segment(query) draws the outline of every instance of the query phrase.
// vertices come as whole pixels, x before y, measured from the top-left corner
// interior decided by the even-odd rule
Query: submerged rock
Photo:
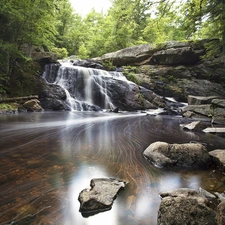
[[[208,167],[211,161],[210,157],[204,145],[197,143],[174,144],[169,144],[165,142],[153,142],[143,153],[143,155],[149,159],[155,165],[158,167],[172,167],[176,166],[181,167],[186,167],[195,169],[198,168],[204,168]]]
[[[90,183],[91,188],[89,189],[85,189],[80,192],[78,200],[79,200],[80,204],[80,211],[82,215],[87,217],[88,216],[93,215],[97,213],[111,209],[113,202],[116,198],[119,191],[123,188],[125,188],[126,182],[117,179],[111,178],[95,178],[97,179],[92,179]]]
[[[177,190],[169,192],[161,193],[160,195],[162,198],[158,214],[158,218],[157,225],[171,225],[178,224],[187,225],[191,224],[196,225],[204,225],[202,224],[217,225],[216,218],[216,212],[208,207],[208,200],[203,195],[198,192],[194,190],[185,188],[182,188]]]

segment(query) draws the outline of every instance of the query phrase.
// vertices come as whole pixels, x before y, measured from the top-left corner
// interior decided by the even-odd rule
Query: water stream
[[[187,132],[183,131],[179,124],[184,122],[181,117],[154,116],[138,113],[121,113],[117,114],[90,112],[82,112],[72,111],[70,112],[52,112],[4,115],[0,117],[0,225],[13,224],[19,225],[30,224],[35,225],[39,224],[70,225],[91,225],[95,224],[122,225],[126,224],[145,225],[156,225],[157,213],[160,202],[159,193],[181,187],[197,189],[201,187],[211,192],[223,192],[225,188],[223,174],[213,167],[203,171],[171,170],[165,170],[154,167],[142,156],[142,152],[154,141],[166,141],[170,143],[181,143],[196,141],[206,143],[209,150],[225,147],[224,139],[210,134]],[[79,212],[78,196],[80,191],[89,187],[90,179],[99,177],[113,177],[125,180],[129,182],[125,190],[121,192],[115,201],[111,210],[85,218]]]
[[[55,64],[46,65],[45,71],[43,77],[47,82],[59,85],[66,91],[67,96],[67,100],[71,109],[77,111],[91,111],[87,110],[90,106],[95,105],[103,109],[111,109],[116,108],[110,99],[109,92],[106,84],[112,80],[123,80],[129,83],[125,76],[120,72],[113,71],[109,72],[104,70],[99,69],[87,68],[79,66],[74,66],[72,62],[68,61],[64,61],[66,62],[61,62],[60,66]]]

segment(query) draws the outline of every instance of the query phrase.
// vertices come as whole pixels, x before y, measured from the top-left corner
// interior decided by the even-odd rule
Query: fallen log
[[[38,95],[33,95],[35,96],[26,96],[20,97],[6,98],[0,99],[0,103],[16,102],[21,102],[33,99],[38,99]]]

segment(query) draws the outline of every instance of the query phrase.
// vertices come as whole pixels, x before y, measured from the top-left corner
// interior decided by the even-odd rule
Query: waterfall
[[[59,64],[51,64],[47,65],[43,74],[43,78],[49,83],[60,85],[65,91],[67,95],[67,101],[71,110],[82,111],[87,111],[92,110],[93,106],[97,106],[103,109],[114,109],[115,107],[111,100],[109,90],[108,92],[107,85],[111,79],[119,79],[126,80],[125,76],[120,72],[113,71],[109,72],[99,69],[88,68],[79,66],[74,66],[71,62],[63,62]]]

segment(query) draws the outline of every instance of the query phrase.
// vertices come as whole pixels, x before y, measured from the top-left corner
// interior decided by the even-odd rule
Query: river
[[[133,225],[157,225],[157,214],[160,202],[159,192],[167,191],[182,187],[197,189],[201,187],[211,192],[223,192],[225,188],[223,176],[215,167],[202,171],[172,170],[156,168],[142,156],[142,152],[154,141],[165,141],[171,143],[183,143],[195,141],[207,144],[209,150],[220,148],[225,148],[225,143],[224,139],[210,134],[185,132],[180,126],[184,119],[180,117],[160,116],[153,116],[142,113],[120,113],[116,114],[103,112],[52,112],[5,115],[0,116],[0,225],[12,224],[21,225],[27,224],[56,225],[122,225],[126,224]],[[125,190],[121,191],[115,200],[111,210],[88,217],[83,217],[79,211],[79,203],[78,198],[79,192],[89,187],[91,178],[112,177],[121,179],[129,182]]]

